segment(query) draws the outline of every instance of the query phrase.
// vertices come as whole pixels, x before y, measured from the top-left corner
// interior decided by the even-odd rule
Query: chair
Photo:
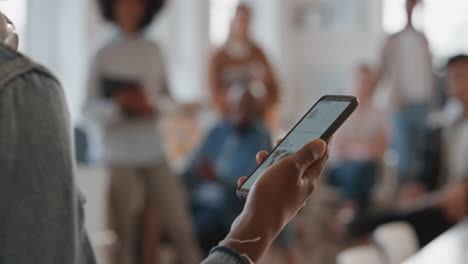
[[[337,264],[384,264],[381,254],[375,246],[361,246],[357,247],[351,248],[340,253],[337,258]]]
[[[412,226],[405,222],[396,222],[387,224],[381,226],[376,229],[373,234],[374,239],[378,247],[382,250],[386,260],[388,264],[399,264],[416,253],[418,251],[419,245],[416,234]]]

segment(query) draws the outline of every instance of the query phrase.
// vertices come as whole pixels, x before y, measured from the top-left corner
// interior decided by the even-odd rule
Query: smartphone
[[[238,197],[245,200],[251,188],[257,179],[271,166],[283,158],[296,152],[306,144],[311,141],[319,138],[327,141],[348,118],[354,111],[357,107],[359,103],[357,98],[353,96],[326,95],[321,98],[301,119],[288,133],[284,138],[279,145],[274,148],[266,159],[255,169],[244,183],[238,188],[237,193]]]

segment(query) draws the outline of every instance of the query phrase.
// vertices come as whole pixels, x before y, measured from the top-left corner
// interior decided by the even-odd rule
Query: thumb
[[[316,139],[308,143],[304,146],[298,151],[291,156],[294,161],[296,166],[299,170],[304,170],[306,169],[323,156],[326,151],[327,145],[324,141],[320,139]]]
[[[247,179],[247,177],[243,176],[244,177],[240,177],[238,180],[237,185],[239,189],[240,185],[241,187],[242,185]]]

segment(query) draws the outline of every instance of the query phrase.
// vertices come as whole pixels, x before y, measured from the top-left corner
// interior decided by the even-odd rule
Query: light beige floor
[[[92,168],[88,167],[79,167],[77,171],[77,176],[76,178],[78,186],[86,197],[86,202],[85,207],[86,215],[85,219],[86,223],[86,227],[90,235],[98,260],[98,264],[111,264],[106,262],[106,254],[114,240],[113,234],[107,231],[105,227],[105,197],[107,190],[108,177],[106,172],[104,169],[97,167]],[[281,264],[281,257],[277,250],[271,250],[259,264]],[[173,254],[171,248],[168,246],[162,246],[161,251],[161,263],[171,263],[173,259]]]

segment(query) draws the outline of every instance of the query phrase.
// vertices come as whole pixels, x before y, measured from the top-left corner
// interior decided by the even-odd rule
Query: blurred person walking
[[[424,145],[426,141],[427,123],[429,107],[433,96],[433,83],[432,58],[427,40],[424,33],[418,31],[414,28],[412,20],[415,7],[422,1],[419,0],[406,0],[406,8],[408,23],[402,31],[390,36],[385,43],[378,75],[377,82],[384,79],[388,79],[391,89],[392,127],[392,147],[398,155],[398,173],[401,182],[422,183],[423,179],[424,156]]]
[[[211,94],[218,111],[222,116],[226,116],[229,112],[228,91],[233,83],[240,80],[253,79],[255,83],[253,92],[261,99],[262,111],[270,124],[274,118],[274,110],[279,98],[278,84],[271,66],[265,54],[262,50],[250,37],[250,29],[252,13],[250,7],[244,4],[240,4],[237,8],[236,13],[232,21],[231,26],[230,33],[225,44],[213,54],[209,70],[209,83]]]
[[[144,30],[163,7],[164,1],[140,0],[100,0],[99,2],[104,18],[115,24],[115,31],[112,37],[97,53],[93,61],[89,77],[88,90],[83,112],[85,117],[100,129],[102,144],[102,158],[106,165],[111,176],[109,194],[109,201],[111,220],[118,238],[118,250],[112,263],[131,264],[137,263],[138,216],[142,213],[144,197],[148,197],[161,217],[161,221],[178,250],[181,263],[192,264],[200,260],[191,224],[188,208],[182,187],[177,178],[171,171],[165,158],[162,136],[159,127],[159,121],[163,110],[172,103],[168,89],[164,62],[161,50],[158,45],[147,39],[144,34]]]
[[[375,77],[374,74],[369,66],[364,65],[359,67],[356,73],[357,80],[356,85],[355,92],[360,101],[360,104],[355,112],[337,133],[334,137],[334,144],[332,148],[330,164],[331,168],[328,179],[328,183],[338,188],[342,193],[346,201],[351,201],[359,210],[366,211],[370,208],[371,191],[377,180],[380,165],[388,145],[388,129],[386,119],[386,115],[372,102],[372,83]]]

